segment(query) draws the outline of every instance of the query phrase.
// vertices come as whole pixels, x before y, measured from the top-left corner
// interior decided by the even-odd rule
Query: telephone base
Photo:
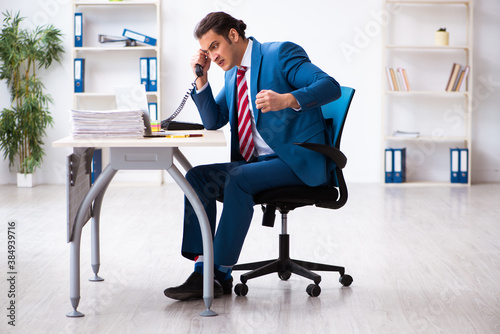
[[[202,130],[205,128],[202,124],[186,122],[172,121],[168,122],[162,121],[161,128],[165,130]]]

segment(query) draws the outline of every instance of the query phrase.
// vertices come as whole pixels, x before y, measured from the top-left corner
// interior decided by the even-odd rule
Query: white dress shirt
[[[249,104],[249,110],[250,110],[252,131],[255,149],[254,154],[258,156],[264,155],[273,154],[274,152],[267,144],[263,139],[258,131],[256,127],[254,115],[253,110],[253,106],[250,99]],[[251,74],[251,59],[253,43],[252,39],[248,39],[248,43],[247,48],[241,62],[241,66],[244,66],[248,69],[245,73],[245,78],[247,82],[248,90],[248,94],[249,100],[252,95],[251,88],[251,80],[250,82]]]
[[[248,104],[251,117],[251,125],[254,144],[255,149],[253,155],[257,156],[273,154],[274,152],[267,144],[263,139],[256,127],[254,115],[253,110],[253,106],[250,99]],[[245,78],[247,82],[249,100],[251,95],[251,84],[250,80],[251,76],[251,58],[253,42],[250,38],[248,44],[244,55],[242,59],[241,66],[247,67],[247,70],[245,74]],[[197,90],[197,93],[201,93],[208,85],[208,81],[201,89]]]

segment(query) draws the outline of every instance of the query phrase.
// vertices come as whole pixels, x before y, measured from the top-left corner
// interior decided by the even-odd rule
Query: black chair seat
[[[288,187],[283,187],[267,190],[259,193],[254,196],[254,200],[255,204],[272,204],[277,207],[285,209],[286,205],[290,209],[308,205],[316,205],[322,207],[330,207],[327,205],[334,205],[337,201],[339,193],[336,187],[318,187],[296,186],[290,186]]]

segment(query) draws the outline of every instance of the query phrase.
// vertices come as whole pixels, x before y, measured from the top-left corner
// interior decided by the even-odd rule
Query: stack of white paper
[[[91,110],[71,110],[72,133],[75,138],[102,137],[142,137],[144,132],[144,122],[142,116],[143,112],[140,110],[107,110],[103,111]]]

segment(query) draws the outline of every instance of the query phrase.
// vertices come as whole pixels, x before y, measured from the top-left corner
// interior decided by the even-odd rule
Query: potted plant
[[[435,32],[435,45],[438,46],[448,46],[449,42],[449,34],[446,30],[446,28],[440,28],[439,30]]]
[[[18,182],[24,180],[28,174],[33,174],[34,170],[41,165],[44,153],[42,146],[46,128],[54,123],[49,111],[49,105],[52,101],[50,96],[44,93],[44,86],[37,74],[37,70],[43,67],[47,69],[54,61],[60,62],[63,50],[60,30],[52,26],[45,26],[37,27],[32,31],[22,28],[21,23],[24,18],[19,16],[19,12],[15,15],[5,11],[2,29],[0,33],[0,79],[6,80],[11,96],[11,106],[0,111],[0,148],[3,152],[4,158],[9,160],[9,168],[17,165],[18,173]]]

